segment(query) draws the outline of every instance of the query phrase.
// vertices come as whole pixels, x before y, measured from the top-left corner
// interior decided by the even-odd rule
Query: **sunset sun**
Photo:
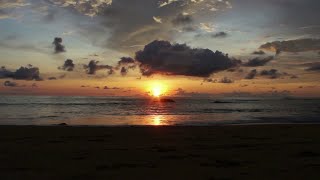
[[[166,90],[166,86],[164,84],[160,83],[154,83],[152,84],[150,90],[151,88],[150,92],[153,97],[159,97],[165,94]]]

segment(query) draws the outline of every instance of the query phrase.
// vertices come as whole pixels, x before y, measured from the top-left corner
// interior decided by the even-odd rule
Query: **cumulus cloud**
[[[62,43],[63,42],[62,38],[58,37],[54,38],[54,40],[52,44],[54,45],[55,54],[56,53],[61,53],[66,51],[65,48],[64,44],[63,46]]]
[[[64,62],[63,66],[59,67],[58,69],[64,70],[67,71],[73,71],[75,67],[75,63],[74,65],[73,60],[69,59],[68,59]]]
[[[84,67],[86,70],[87,74],[93,75],[96,74],[97,71],[102,70],[110,70],[107,72],[113,71],[113,67],[108,65],[101,65],[97,64],[100,62],[98,61],[92,60],[87,64],[89,65],[84,65]]]
[[[40,72],[39,69],[40,68],[34,67],[31,65],[27,66],[29,67],[21,67],[15,71],[17,72],[14,73],[14,77],[15,79],[28,80],[41,80],[40,76]]]
[[[226,55],[218,51],[214,52],[208,49],[202,49],[192,48],[184,44],[172,44],[167,41],[160,41],[156,40],[144,46],[144,49],[137,52],[135,58],[139,65],[142,75],[149,76],[154,74],[175,75],[179,75],[201,77],[208,77],[213,73],[229,69],[238,65],[239,61],[230,58]]]
[[[41,76],[40,78],[40,73],[39,68],[35,67],[31,66],[33,65],[29,65],[26,67],[21,67],[14,72],[6,69],[7,68],[3,67],[0,70],[0,78],[11,78],[21,80],[42,80]]]
[[[248,60],[249,61],[243,64],[245,66],[252,67],[263,66],[275,58],[272,56],[267,56],[269,57],[261,58],[258,57]]]
[[[251,70],[246,76],[245,79],[254,79],[256,77],[257,73],[258,73],[256,69]]]
[[[306,38],[308,39],[300,39],[284,41],[279,41],[269,42],[260,46],[260,50],[261,49],[268,51],[276,52],[276,54],[278,54],[282,52],[297,52],[312,51],[316,51],[320,50],[320,39],[310,39]]]

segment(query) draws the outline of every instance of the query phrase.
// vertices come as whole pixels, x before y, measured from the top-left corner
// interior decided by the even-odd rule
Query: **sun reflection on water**
[[[164,125],[165,118],[163,117],[165,116],[159,115],[154,115],[152,118],[152,125],[159,126],[160,125]]]

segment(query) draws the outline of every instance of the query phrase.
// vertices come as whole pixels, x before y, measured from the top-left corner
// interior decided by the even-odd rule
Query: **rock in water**
[[[172,99],[168,99],[167,98],[163,99],[160,99],[160,102],[168,103],[172,103],[176,102]]]

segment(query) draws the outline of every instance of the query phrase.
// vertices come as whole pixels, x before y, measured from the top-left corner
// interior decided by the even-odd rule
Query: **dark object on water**
[[[233,102],[221,101],[217,100],[212,103],[222,103],[220,104],[225,103],[231,103]]]
[[[58,126],[67,126],[69,124],[65,123],[62,123],[58,124]]]
[[[176,102],[172,99],[171,99],[163,98],[165,99],[161,99],[158,101],[165,103],[174,103]]]

